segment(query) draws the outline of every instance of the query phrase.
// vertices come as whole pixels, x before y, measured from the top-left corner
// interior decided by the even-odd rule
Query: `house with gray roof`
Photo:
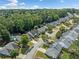
[[[69,48],[72,43],[78,38],[78,33],[76,33],[76,32],[72,30],[73,31],[69,31],[69,34],[67,31],[66,35],[62,36],[64,37],[62,38],[60,43],[62,47],[67,48]],[[67,33],[68,33],[68,34],[67,35]]]
[[[71,13],[67,12],[67,13],[69,17],[70,18],[74,17],[73,16]]]
[[[62,46],[57,42],[55,43],[47,50],[45,54],[50,57],[55,58],[57,58],[60,53],[62,49]]]
[[[46,31],[47,27],[45,26],[42,27],[37,29],[38,30],[38,34],[40,34]]]
[[[74,27],[74,31],[78,33],[79,36],[79,27],[78,25],[75,29]]]
[[[65,40],[67,39],[61,39],[63,40],[58,43],[64,48],[69,48],[70,46],[73,42],[73,41],[68,40],[70,39]]]
[[[46,31],[47,27],[48,26],[43,26],[43,27],[36,29],[29,31],[28,34],[30,38],[28,39],[31,39],[35,37],[37,37],[42,33]]]
[[[65,21],[69,20],[69,16],[70,14],[71,16],[70,12],[68,16],[67,16],[63,18],[60,18],[59,20],[46,24],[46,26],[44,26],[40,28],[29,31],[28,34],[30,38],[28,39],[31,39],[35,37],[38,37],[40,33],[41,34],[42,33],[48,28],[47,25],[49,25],[55,26],[61,23],[61,22],[65,22]]]
[[[51,25],[54,25],[55,26],[63,22],[70,20],[71,17],[72,19],[73,15],[69,13],[67,14],[69,15],[63,18],[61,18],[58,20],[47,24]]]
[[[19,49],[17,48],[19,48],[17,44],[13,42],[11,42],[9,43],[3,47],[9,50]]]
[[[35,37],[38,37],[38,33],[37,29],[35,29],[30,31],[29,30],[28,35],[29,35],[31,39]]]
[[[6,45],[1,49],[0,50],[0,56],[10,56],[10,52],[13,50],[20,48],[19,47],[16,43],[12,42],[11,42]]]
[[[10,56],[10,54],[9,50],[8,50],[4,48],[2,49],[0,49],[0,56]]]
[[[77,32],[73,29],[77,28],[75,29],[79,30],[79,24],[78,26],[74,28],[70,31],[68,31],[64,34],[63,34],[61,38],[59,39],[49,48],[48,49],[45,54],[48,56],[56,59],[59,55],[63,47],[64,48],[68,48],[72,45],[71,44],[75,43],[74,42],[78,37],[79,32]]]

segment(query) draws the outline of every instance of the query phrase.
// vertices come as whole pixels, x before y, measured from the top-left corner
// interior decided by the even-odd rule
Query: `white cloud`
[[[39,0],[42,1],[44,0]]]
[[[37,5],[35,5],[30,8],[32,9],[36,9],[41,8]]]
[[[0,9],[6,9],[6,7],[4,6],[0,6]]]
[[[0,6],[0,9],[29,9],[25,6]]]
[[[19,1],[17,0],[6,0],[10,2],[9,3],[5,4],[2,6],[0,6],[0,9],[26,9],[26,4],[23,2],[19,3]]]
[[[36,9],[40,8],[40,9],[42,8],[37,5],[34,5],[29,7],[23,2],[19,3],[19,0],[6,0],[10,2],[1,6],[0,5],[0,9]],[[43,0],[41,0],[41,1],[42,1]]]
[[[9,2],[14,3],[18,3],[18,0],[8,0]]]
[[[23,2],[21,3],[19,4],[21,5],[27,5]]]
[[[18,4],[18,0],[7,0],[9,1],[9,3],[4,5],[8,6],[17,6]]]
[[[64,0],[60,0],[61,3],[64,3]]]
[[[23,2],[19,3],[19,0],[7,0],[8,2],[8,3],[1,6],[0,5],[0,9],[36,9],[40,8],[40,9],[42,8],[37,5],[34,5],[29,7]],[[42,1],[44,0],[39,0]]]
[[[15,3],[7,3],[9,4],[5,4],[5,6],[17,6],[17,4]]]

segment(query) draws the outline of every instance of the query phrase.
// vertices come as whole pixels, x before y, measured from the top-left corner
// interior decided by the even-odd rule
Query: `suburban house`
[[[12,42],[11,42],[6,45],[1,49],[0,50],[0,56],[10,56],[10,52],[13,50],[20,48],[19,47],[16,43]]]
[[[76,41],[77,37],[78,39],[79,33],[79,25],[77,26],[71,30],[67,32],[59,39],[51,46],[53,47],[51,47],[47,50],[45,54],[50,57],[55,58],[55,59],[59,57],[58,56],[60,53],[63,47],[64,48],[68,48],[72,45],[71,44],[75,43],[73,42]]]
[[[57,58],[60,53],[62,49],[62,46],[57,42],[55,42],[46,52],[45,54],[49,57],[53,58]]]

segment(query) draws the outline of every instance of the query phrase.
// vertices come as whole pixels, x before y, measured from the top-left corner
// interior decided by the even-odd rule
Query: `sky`
[[[79,0],[0,0],[0,9],[41,9],[45,8],[50,9],[54,9],[67,8],[74,8],[79,9]]]

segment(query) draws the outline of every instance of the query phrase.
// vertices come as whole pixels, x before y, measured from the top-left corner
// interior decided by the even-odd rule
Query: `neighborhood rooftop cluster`
[[[34,38],[34,37],[38,37],[41,33],[45,32],[46,30],[48,28],[47,25],[52,25],[53,26],[53,25],[55,26],[63,22],[67,21],[74,16],[72,14],[68,13],[68,16],[65,17],[63,18],[60,18],[60,19],[51,23],[48,23],[46,26],[43,26],[43,27],[37,29],[32,30],[27,33],[29,35],[29,40],[31,40],[32,38]],[[65,40],[63,41],[63,40],[60,43],[57,43],[57,42],[52,47],[48,49],[46,53],[47,55],[52,56],[55,58],[58,56],[59,52],[61,51],[62,47],[60,43],[62,43],[64,45],[63,43]],[[0,55],[10,56],[10,51],[12,51],[13,49],[17,49],[18,46],[14,42],[12,42],[8,44],[6,46],[4,46],[4,48],[0,50]],[[20,36],[12,36],[12,38],[11,39],[13,39],[14,38],[14,40],[18,40],[19,41],[21,37]],[[6,46],[8,46],[6,47]],[[53,50],[51,51],[51,50]],[[65,47],[65,46],[64,46]],[[51,52],[51,53],[50,53]]]
[[[57,58],[60,53],[63,47],[64,48],[69,48],[73,42],[77,40],[79,33],[79,25],[77,26],[71,30],[67,32],[63,35],[62,36],[62,37],[55,42],[46,52],[46,56],[47,54],[48,56],[53,58]]]

